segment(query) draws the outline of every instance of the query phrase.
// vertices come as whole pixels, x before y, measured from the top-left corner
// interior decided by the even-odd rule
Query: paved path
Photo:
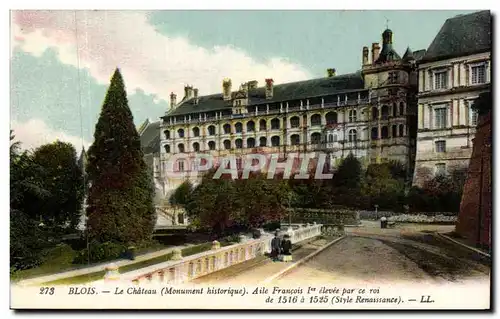
[[[167,254],[171,252],[175,249],[182,249],[187,247],[194,246],[194,244],[187,244],[187,245],[172,247],[153,252],[148,253],[136,256],[135,260],[124,259],[110,262],[106,263],[102,263],[88,267],[49,275],[22,280],[17,283],[17,285],[38,285],[43,283],[57,280],[67,278],[99,272],[105,270],[106,266],[113,264],[122,267],[128,265],[133,264],[158,257]]]
[[[430,225],[399,225],[394,229],[382,229],[374,227],[367,227],[366,222],[364,226],[347,229],[348,237],[328,248],[309,261],[298,267],[275,281],[276,284],[289,285],[328,283],[363,283],[426,282],[430,283],[441,282],[455,282],[473,278],[488,278],[490,274],[490,261],[483,256],[440,238],[430,232],[446,229],[446,227]]]
[[[258,257],[242,263],[205,276],[192,281],[192,283],[199,284],[234,284],[238,285],[251,284],[257,284],[267,278],[284,269],[302,258],[303,258],[320,248],[329,242],[331,240],[321,239],[315,239],[301,244],[300,248],[293,251],[293,262],[274,262],[269,258],[265,256]]]

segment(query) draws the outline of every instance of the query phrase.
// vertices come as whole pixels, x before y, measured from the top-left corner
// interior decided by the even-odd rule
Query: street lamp
[[[379,205],[376,204],[374,205],[375,209],[376,219],[378,219],[378,209]]]

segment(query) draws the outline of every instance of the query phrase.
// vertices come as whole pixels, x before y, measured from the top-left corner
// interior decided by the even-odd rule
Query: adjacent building
[[[446,21],[428,48],[424,56],[418,64],[418,120],[416,165],[414,177],[414,184],[421,186],[429,179],[433,178],[437,174],[444,174],[451,173],[455,170],[466,170],[472,153],[472,142],[475,133],[478,117],[471,107],[475,99],[483,92],[491,90],[491,16],[490,11],[481,11],[475,13],[453,17]]]

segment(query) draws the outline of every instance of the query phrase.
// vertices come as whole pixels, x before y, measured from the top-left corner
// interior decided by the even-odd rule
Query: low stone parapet
[[[170,284],[181,284],[231,266],[253,259],[266,253],[270,252],[270,245],[273,235],[265,232],[259,239],[243,238],[240,243],[224,247],[221,247],[217,241],[213,241],[211,250],[185,257],[178,253],[174,253],[176,261],[172,259],[168,261],[143,268],[127,273],[119,275],[118,269],[112,269],[113,281],[117,280],[116,276],[120,276],[119,281],[132,282],[138,284],[144,284],[150,282]],[[314,224],[310,225],[289,228],[286,233],[290,235],[290,240],[295,243],[321,235],[321,224]],[[111,270],[108,270],[109,277]]]

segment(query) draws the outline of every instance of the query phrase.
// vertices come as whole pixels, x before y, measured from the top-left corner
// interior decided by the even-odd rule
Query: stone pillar
[[[173,250],[173,254],[171,260],[181,260],[182,258],[182,251],[179,249],[177,248]]]
[[[418,129],[423,129],[424,127],[424,106],[423,104],[419,104],[418,107]]]
[[[452,87],[458,87],[459,85],[459,64],[453,64],[453,68],[452,71],[453,75],[452,78],[453,80]]]
[[[458,102],[459,121],[459,125],[467,125],[467,121],[466,123],[468,113],[469,109],[468,111],[467,102],[463,99],[459,99]]]
[[[106,282],[110,282],[119,280],[120,276],[118,269],[118,266],[115,264],[113,263],[106,266],[105,269],[106,272],[104,276],[104,281]]]
[[[462,62],[461,62],[459,66],[460,73],[459,80],[459,85],[461,86],[465,86],[467,82],[467,77],[466,79],[467,73],[466,65]]]
[[[453,100],[452,100],[448,103],[447,110],[447,123],[446,127],[450,128],[452,127],[453,115]]]
[[[216,240],[215,239],[212,243],[212,248],[210,249],[215,250],[221,249],[220,248],[220,242],[219,242]]]

